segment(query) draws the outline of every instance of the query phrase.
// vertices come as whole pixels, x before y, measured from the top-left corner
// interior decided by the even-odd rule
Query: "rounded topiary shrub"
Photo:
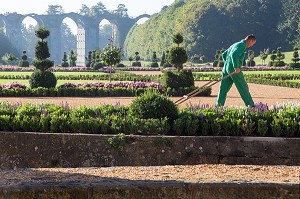
[[[43,87],[48,88],[54,88],[56,86],[57,82],[57,80],[54,74],[50,71],[45,71],[37,70],[33,72],[30,78],[29,83],[31,88]]]
[[[290,63],[289,66],[294,69],[295,68],[300,68],[300,63]]]
[[[93,69],[96,70],[100,70],[98,69],[103,68],[103,64],[100,62],[95,62],[93,65]]]
[[[256,65],[255,61],[247,61],[246,65],[249,66],[255,66]]]
[[[132,66],[136,66],[141,67],[141,62],[137,61],[138,62],[134,62],[133,61]]]
[[[118,68],[124,68],[126,66],[124,64],[120,63],[119,63],[115,66]]]
[[[155,68],[159,67],[158,63],[156,62],[152,62],[150,66],[150,67],[154,67]]]
[[[22,59],[19,63],[19,67],[29,67],[29,61],[28,63],[27,58],[26,51],[23,51]]]
[[[174,102],[170,100],[168,96],[161,94],[156,90],[152,89],[150,89],[146,91],[146,92],[139,96],[134,100],[130,106],[130,114],[133,116],[138,117],[144,119],[154,118],[155,119],[161,119],[166,117],[173,120],[177,118],[178,114],[178,109]]]
[[[174,71],[165,71],[163,77],[163,83],[162,81],[163,86],[167,88],[178,89],[181,87],[189,87],[194,86],[194,78],[192,73],[191,70],[182,70],[178,72]]]
[[[285,66],[285,62],[283,61],[275,61],[273,64],[273,66],[277,67],[281,66]]]

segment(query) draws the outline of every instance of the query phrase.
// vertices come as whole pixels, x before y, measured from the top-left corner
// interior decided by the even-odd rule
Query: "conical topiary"
[[[69,65],[67,61],[68,61],[66,52],[64,52],[64,53],[61,66],[64,67],[68,67]]]
[[[49,60],[50,55],[48,46],[48,42],[44,40],[50,35],[49,29],[48,31],[45,27],[42,27],[35,31],[35,34],[40,40],[37,41],[35,48],[35,57],[32,62],[32,64],[37,69],[33,72],[29,81],[31,88],[41,87],[52,88],[56,86],[57,80],[55,76],[52,72],[48,71],[46,71],[54,65],[54,62]]]

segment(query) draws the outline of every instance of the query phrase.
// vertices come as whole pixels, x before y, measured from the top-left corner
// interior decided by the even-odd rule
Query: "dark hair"
[[[245,40],[256,40],[256,39],[255,35],[251,34],[247,36],[246,36]]]

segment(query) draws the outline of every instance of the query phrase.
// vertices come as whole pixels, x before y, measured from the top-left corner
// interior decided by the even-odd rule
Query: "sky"
[[[86,0],[82,1],[78,0],[1,0],[0,14],[3,14],[7,12],[16,12],[22,14],[28,14],[32,13],[41,14],[45,14],[48,8],[48,5],[61,5],[65,13],[72,12],[78,12],[82,6],[82,4],[86,4],[89,7],[96,5],[98,2],[102,2],[108,10],[115,10],[119,4],[124,4],[128,10],[129,16],[137,16],[143,14],[151,14],[159,12],[163,6],[172,4],[176,0]]]
[[[100,2],[104,4],[107,10],[116,10],[119,3],[120,4],[124,4],[128,10],[127,14],[131,17],[135,17],[144,14],[153,14],[159,12],[164,6],[168,6],[176,0],[86,0],[82,1],[78,0],[0,0],[2,3],[0,7],[0,14],[16,12],[20,14],[28,14],[32,13],[39,14],[45,14],[48,9],[48,5],[60,5],[65,13],[73,12],[78,13],[84,3],[89,8]],[[70,27],[72,32],[75,33],[77,30],[75,23],[70,19],[67,18],[63,21]],[[35,25],[37,23],[32,19],[27,17],[23,22],[28,28],[29,24]],[[5,3],[1,1],[5,1]]]

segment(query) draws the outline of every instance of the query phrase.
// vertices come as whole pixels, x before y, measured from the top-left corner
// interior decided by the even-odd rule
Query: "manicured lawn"
[[[300,76],[300,70],[279,70],[277,71],[243,71],[244,74],[273,74],[271,75],[280,74],[299,74]],[[221,74],[221,71],[214,71],[212,72],[194,72],[197,73],[202,73],[217,74]]]
[[[58,80],[57,82],[57,86],[61,85],[68,82],[76,83],[85,82],[108,82],[110,81],[102,80]],[[8,79],[0,79],[0,84],[4,84],[12,82],[16,82],[21,83],[27,86],[28,88],[29,86],[29,80],[25,80],[15,79],[14,80]]]
[[[108,73],[99,72],[89,71],[91,72],[87,71],[80,71],[76,72],[72,71],[67,71],[69,72],[54,72],[55,75],[62,75],[66,76],[73,75],[71,76],[86,75],[103,75]],[[0,75],[31,75],[32,73],[32,71],[2,71],[1,70]]]

